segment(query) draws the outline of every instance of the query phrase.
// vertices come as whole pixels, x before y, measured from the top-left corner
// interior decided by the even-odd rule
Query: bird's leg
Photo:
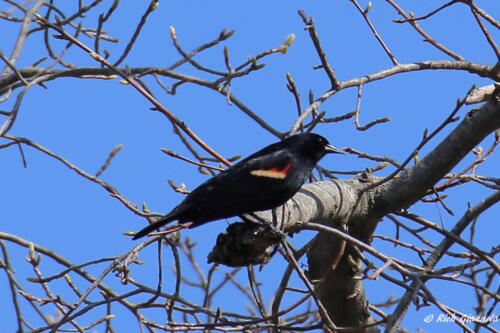
[[[286,237],[285,236],[285,234],[273,223],[261,217],[260,217],[254,213],[250,213],[242,215],[239,216],[244,222],[256,224],[264,226],[264,227],[269,229],[275,234],[280,236],[280,238]],[[273,209],[273,217],[275,214],[275,209]]]

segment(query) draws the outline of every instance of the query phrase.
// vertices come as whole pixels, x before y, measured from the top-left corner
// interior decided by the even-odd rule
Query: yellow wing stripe
[[[255,176],[272,178],[279,179],[283,179],[286,177],[287,173],[291,166],[291,164],[288,164],[287,166],[282,169],[281,170],[277,168],[267,169],[252,170],[250,173]]]

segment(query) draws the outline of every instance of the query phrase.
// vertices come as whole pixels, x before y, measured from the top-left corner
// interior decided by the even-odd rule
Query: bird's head
[[[322,136],[314,133],[305,133],[301,134],[297,134],[289,137],[284,141],[289,141],[289,144],[302,153],[312,159],[315,165],[325,154],[332,153],[344,154],[344,152],[330,144],[328,140]]]

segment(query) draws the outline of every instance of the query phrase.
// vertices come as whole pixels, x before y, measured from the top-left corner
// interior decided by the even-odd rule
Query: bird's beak
[[[326,153],[331,153],[346,154],[343,151],[337,148],[330,144],[328,144],[325,148]]]

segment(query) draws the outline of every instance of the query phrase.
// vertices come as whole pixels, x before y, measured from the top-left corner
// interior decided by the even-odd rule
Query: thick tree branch
[[[399,209],[403,209],[418,200],[433,186],[457,164],[477,145],[488,135],[500,127],[500,104],[495,97],[478,108],[469,111],[462,122],[434,149],[417,163],[417,165],[402,172],[400,176],[381,186],[375,209],[379,211],[380,216]]]

